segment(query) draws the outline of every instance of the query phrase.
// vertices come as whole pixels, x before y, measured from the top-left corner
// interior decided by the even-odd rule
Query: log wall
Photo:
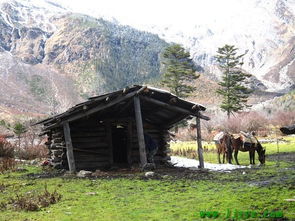
[[[106,123],[100,123],[96,120],[84,120],[86,121],[81,121],[70,124],[71,130],[71,134],[74,150],[74,157],[77,169],[79,170],[84,169],[93,169],[105,167],[111,165],[110,156],[109,144],[108,144]]]
[[[70,123],[70,127],[72,143],[76,168],[78,171],[84,169],[93,170],[97,168],[111,167],[113,160],[111,132],[110,127],[116,125],[115,123],[105,122],[100,123],[94,120],[85,120],[82,121]],[[54,167],[59,169],[61,168],[68,169],[68,165],[66,153],[66,145],[64,137],[63,127],[50,130],[47,134],[48,140],[46,144],[49,149],[51,163]],[[144,127],[144,132],[148,134],[158,143],[159,147],[158,151],[155,157],[155,164],[162,164],[171,158],[168,156],[169,150],[169,143],[170,139],[168,131],[149,126],[150,127]],[[128,142],[127,152],[129,165],[139,166],[140,161],[139,148],[135,121],[124,121],[119,124],[126,126],[126,136],[131,137],[131,139],[128,138]]]
[[[156,164],[160,164],[164,163],[168,160],[170,160],[170,157],[168,156],[169,150],[169,145],[170,137],[168,132],[169,131],[156,128],[151,128],[150,126],[148,127],[144,127],[144,133],[148,134],[157,142],[158,146],[158,151],[154,159]],[[137,137],[136,127],[133,123],[132,142],[132,162],[135,163],[140,163],[139,152],[138,140]]]

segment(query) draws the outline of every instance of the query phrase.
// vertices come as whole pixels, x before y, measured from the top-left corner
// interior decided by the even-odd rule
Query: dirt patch
[[[288,162],[293,163],[295,164],[295,152],[290,152],[288,153],[280,153],[276,154],[266,155],[266,160],[273,161],[284,161]]]
[[[49,172],[33,173],[29,173],[22,176],[20,177],[25,178],[33,179],[48,178],[52,178],[62,176],[67,172],[64,170],[57,170],[55,171]]]
[[[142,171],[138,168],[126,169],[119,168],[110,170],[100,170],[94,171],[92,176],[81,178],[84,179],[114,179],[118,178],[139,179],[145,179],[143,180],[154,179],[159,180],[166,179],[170,179],[174,180],[181,179],[206,180],[210,180],[214,178],[216,172],[214,172],[204,169],[203,170],[197,169],[192,170],[187,168],[183,168],[170,166],[161,166],[154,170],[153,169],[154,175],[150,177],[146,177],[145,174],[148,171]],[[64,170],[56,170],[56,171],[36,173],[32,173],[26,174],[21,176],[21,178],[30,179],[39,179],[60,177],[66,179],[80,179],[74,174],[70,174]]]

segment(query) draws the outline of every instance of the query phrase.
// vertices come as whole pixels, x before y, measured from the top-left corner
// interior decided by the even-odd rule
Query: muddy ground
[[[268,155],[267,158],[266,165],[264,166],[255,165],[251,167],[241,168],[225,171],[214,171],[206,169],[190,168],[186,168],[167,166],[163,165],[154,170],[152,175],[146,177],[146,171],[140,171],[140,168],[126,169],[113,168],[110,170],[97,170],[92,172],[91,176],[85,177],[85,179],[114,179],[118,178],[139,179],[150,180],[148,179],[165,180],[177,180],[181,179],[192,180],[210,180],[221,183],[226,182],[245,182],[252,186],[266,186],[279,184],[282,185],[287,186],[292,189],[295,189],[295,153],[282,153],[274,155]],[[55,177],[61,177],[67,179],[71,178],[80,179],[64,170],[49,170],[39,173],[32,173],[24,175],[23,178],[30,179],[35,179]]]

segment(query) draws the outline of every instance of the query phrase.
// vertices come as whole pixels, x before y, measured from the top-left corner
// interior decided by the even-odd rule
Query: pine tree
[[[248,98],[251,91],[246,86],[248,79],[251,75],[244,72],[241,68],[243,64],[242,59],[245,54],[237,55],[237,50],[239,50],[232,45],[226,45],[218,49],[216,58],[220,68],[223,72],[222,81],[218,84],[222,87],[215,92],[223,96],[223,101],[221,105],[221,109],[227,112],[228,119],[230,115],[234,113],[242,110],[247,107],[251,107],[247,103]]]
[[[176,94],[175,95],[183,98],[189,96],[190,93],[194,91],[195,87],[187,84],[195,79],[199,77],[196,73],[196,67],[194,63],[190,57],[190,53],[186,51],[181,45],[177,44],[172,44],[174,45],[169,46],[164,50],[163,55],[164,60],[163,63],[165,67],[165,70],[161,84],[168,87],[172,93]]]
[[[25,133],[26,131],[26,129],[24,125],[18,122],[13,126],[13,131],[18,138],[18,145],[19,149],[21,145],[21,134]]]

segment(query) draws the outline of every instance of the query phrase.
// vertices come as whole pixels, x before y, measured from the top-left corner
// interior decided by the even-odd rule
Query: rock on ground
[[[150,171],[145,173],[145,177],[147,177],[147,178],[155,176],[155,172]]]
[[[81,170],[77,173],[77,177],[83,178],[86,177],[91,177],[92,173],[91,171]]]

